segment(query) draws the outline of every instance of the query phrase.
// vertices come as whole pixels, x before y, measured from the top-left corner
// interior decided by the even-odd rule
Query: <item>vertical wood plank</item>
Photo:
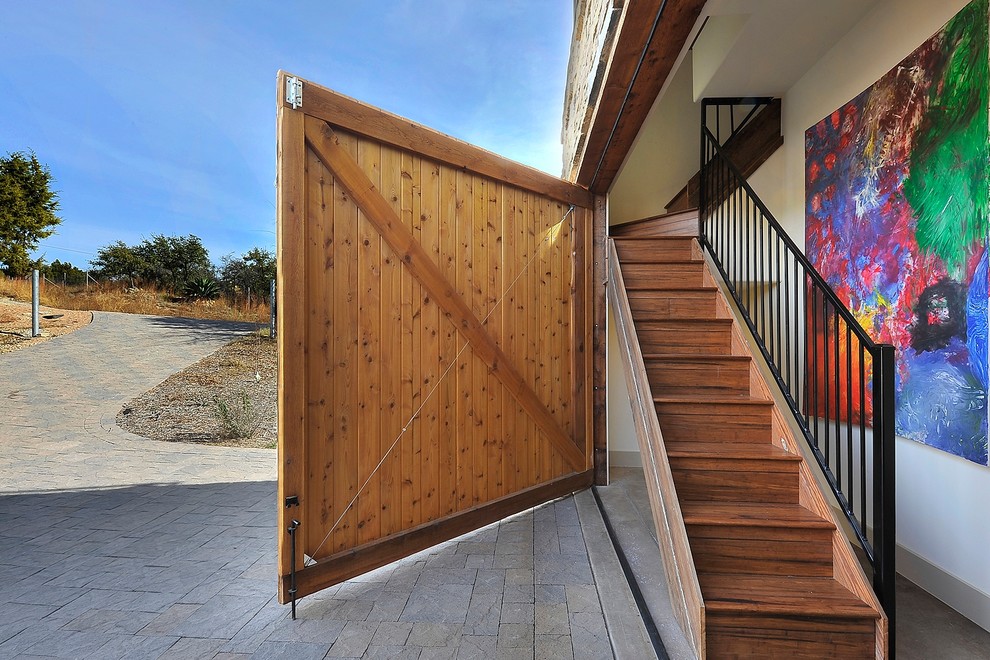
[[[520,369],[529,384],[533,383],[534,370],[531,349],[532,333],[529,321],[529,313],[535,305],[532,294],[533,267],[532,252],[533,243],[532,228],[534,221],[531,210],[531,196],[526,191],[520,194],[520,221],[518,227],[520,238],[519,262],[522,273],[520,280],[519,302],[516,321],[520,328],[519,342],[517,346],[521,360]],[[524,431],[520,438],[521,453],[523,457],[522,470],[522,487],[528,487],[534,483],[536,468],[534,464],[534,454],[535,442],[539,440],[533,420],[524,411],[523,415]]]
[[[512,315],[512,322],[515,333],[513,358],[520,374],[528,380],[528,363],[526,349],[526,337],[527,331],[523,315],[529,302],[526,297],[528,293],[526,261],[528,252],[526,236],[525,192],[517,190],[515,207],[514,211],[516,239],[515,259],[517,268],[517,278],[515,292],[515,304]],[[531,461],[528,456],[529,446],[530,420],[521,407],[517,407],[516,415],[517,421],[515,444],[517,489],[523,489],[531,483],[530,474]]]
[[[332,286],[309,288],[306,302],[308,343],[307,353],[310,366],[305,372],[305,385],[307,389],[307,451],[306,470],[308,477],[306,488],[307,499],[312,503],[302,521],[308,532],[302,545],[307,554],[316,557],[328,555],[332,550],[331,544],[324,542],[335,519],[335,494],[333,490],[335,429],[333,387],[335,374],[334,353],[334,290]],[[332,282],[334,277],[333,204],[333,179],[315,155],[307,150],[306,182],[306,233],[307,245],[305,278],[307,282]]]
[[[400,350],[397,355],[400,367],[401,416],[407,429],[394,450],[400,455],[401,509],[402,528],[414,526],[413,502],[414,498],[413,447],[414,439],[419,427],[418,421],[411,418],[414,410],[413,373],[413,342],[415,319],[414,310],[417,306],[414,291],[416,283],[407,269],[403,268],[401,272],[400,328]],[[414,191],[411,179],[411,156],[400,151],[400,203],[399,216],[406,229],[412,230],[413,199]]]
[[[571,417],[571,398],[569,361],[570,345],[567,321],[572,303],[567,285],[570,273],[569,269],[570,255],[569,245],[571,216],[565,218],[566,208],[548,200],[550,212],[555,222],[559,223],[553,248],[553,261],[550,303],[552,313],[551,328],[552,341],[555,348],[551,354],[553,358],[553,382],[551,400],[557,403],[556,417],[569,437],[575,437]],[[553,452],[551,476],[562,475],[563,462],[558,452]]]
[[[605,196],[596,195],[594,202],[593,219],[592,257],[593,261],[593,280],[589,291],[593,308],[592,349],[592,379],[594,391],[593,404],[593,431],[590,446],[594,449],[586,454],[593,457],[594,479],[596,485],[608,485],[608,455],[606,422],[605,357],[606,338],[605,313],[605,284],[606,279],[605,244],[608,222]]]
[[[335,519],[341,519],[334,532],[332,548],[337,551],[353,547],[356,541],[356,511],[354,507],[347,508],[357,491],[357,460],[356,451],[357,413],[358,327],[356,291],[357,287],[357,208],[343,187],[335,181],[333,198],[334,212],[334,332],[335,356],[338,368],[334,384],[335,426],[333,452]],[[357,157],[356,139],[342,134],[342,143],[353,157]]]
[[[487,327],[498,345],[502,346],[502,317],[503,307],[499,302],[501,298],[502,260],[502,217],[501,200],[504,188],[498,183],[493,181],[490,185],[487,198],[487,241],[489,261],[486,306],[490,315]],[[488,445],[488,487],[489,497],[493,499],[504,495],[504,477],[502,457],[504,453],[503,389],[497,377],[489,373],[488,378]]]
[[[583,434],[587,469],[593,469],[595,460],[593,444],[596,421],[594,415],[595,395],[594,362],[596,358],[594,338],[596,306],[594,300],[594,294],[596,290],[595,273],[593,268],[594,254],[593,250],[594,240],[594,212],[590,209],[581,209],[581,234],[583,262],[582,270],[583,278],[577,281],[583,288],[582,297],[584,313],[583,317],[582,336],[583,359],[581,363],[582,367],[580,375],[584,384],[584,391],[580,403],[583,410],[583,426],[581,430]]]
[[[570,279],[568,294],[572,300],[569,332],[570,354],[571,413],[574,437],[584,446],[589,435],[586,425],[589,407],[585,397],[588,393],[587,382],[587,361],[590,353],[587,349],[590,345],[590,329],[588,325],[588,284],[591,280],[588,275],[587,258],[588,237],[590,233],[590,219],[583,209],[575,208],[572,217]]]
[[[551,336],[551,322],[554,304],[551,297],[551,290],[553,273],[554,223],[548,212],[548,200],[536,196],[534,200],[537,219],[536,247],[537,261],[533,263],[538,266],[537,273],[537,304],[533,314],[537,331],[537,361],[539,393],[542,401],[548,408],[552,416],[557,417],[557,406],[551,395],[551,389],[553,381],[553,357],[556,349]],[[541,440],[539,448],[540,466],[540,480],[551,476],[554,451],[547,440]]]
[[[427,424],[423,414],[423,407],[425,392],[422,385],[423,375],[422,335],[423,331],[423,288],[417,279],[410,276],[411,282],[412,322],[410,387],[412,414],[416,416],[415,432],[411,437],[408,477],[411,482],[411,507],[410,524],[416,526],[424,521],[422,504],[425,485],[422,476],[422,460],[425,428]],[[422,245],[422,208],[421,157],[403,154],[403,175],[411,191],[410,228],[417,241]]]
[[[289,496],[299,496],[302,511],[311,511],[315,503],[310,503],[304,494],[306,435],[306,396],[305,381],[294,377],[304,369],[306,345],[305,216],[306,191],[305,178],[306,151],[303,113],[280,106],[278,112],[278,137],[277,160],[278,192],[277,210],[278,308],[282,311],[277,318],[280,356],[278,363],[278,411],[280,422],[278,430],[279,463],[278,468],[278,553],[280,574],[288,574],[293,558],[290,551],[290,539],[286,531],[294,517],[305,518],[303,512],[280,505]],[[297,543],[296,566],[302,566],[303,543]],[[278,94],[284,89],[284,75],[279,75]],[[285,601],[286,595],[280,592],[280,600]]]
[[[452,322],[441,315],[440,350],[443,379],[440,388],[441,433],[440,442],[440,478],[439,487],[441,515],[447,515],[457,511],[457,491],[458,485],[457,470],[458,458],[457,435],[458,394],[457,390],[458,370],[455,364],[460,346],[459,337]],[[457,222],[457,180],[455,171],[445,165],[440,167],[441,214],[440,223],[440,267],[447,282],[456,282],[458,265]]]
[[[474,401],[472,395],[473,371],[473,352],[469,348],[464,350],[457,365],[457,424],[456,428],[457,448],[457,510],[468,508],[473,502],[473,486],[472,482],[473,464],[473,409]],[[456,177],[458,214],[456,220],[459,255],[459,267],[457,271],[456,288],[466,301],[472,300],[472,255],[473,203],[473,178],[468,172],[458,171]]]
[[[423,412],[422,465],[420,477],[422,481],[422,520],[427,521],[437,519],[440,515],[439,497],[440,465],[440,394],[439,390],[440,364],[440,314],[438,304],[427,294],[422,297],[422,322],[421,351],[423,365],[420,386],[426,399]],[[423,160],[421,167],[421,203],[420,220],[422,244],[437,265],[441,265],[439,224],[440,206],[440,168],[438,164]]]
[[[503,302],[501,306],[502,340],[505,347],[505,352],[514,362],[514,366],[518,368],[516,341],[517,326],[515,322],[516,306],[516,285],[515,278],[519,271],[517,261],[517,248],[516,215],[517,189],[510,186],[503,186],[503,245],[502,258],[504,278],[503,293]],[[518,455],[518,417],[519,409],[512,397],[506,396],[503,401],[503,428],[504,438],[503,465],[503,479],[506,492],[511,493],[518,489],[517,461]]]
[[[382,534],[386,536],[396,533],[402,528],[401,513],[401,461],[396,440],[401,443],[402,428],[407,420],[402,417],[401,400],[401,377],[398,353],[401,349],[401,302],[402,298],[401,279],[402,266],[398,256],[383,240],[382,253],[382,286],[381,295],[383,344],[388,348],[381,361],[382,385],[382,454],[378,459],[382,460],[381,475],[381,506]],[[381,192],[396,212],[400,211],[399,202],[401,190],[401,161],[397,151],[388,147],[382,147],[381,164]]]
[[[527,274],[528,289],[527,294],[527,308],[525,312],[525,323],[527,330],[526,352],[529,366],[529,381],[534,391],[539,394],[542,388],[540,368],[539,326],[540,298],[540,280],[542,267],[540,256],[540,245],[538,237],[540,220],[535,194],[526,193],[527,216],[526,229],[527,249],[526,253],[529,263]],[[530,417],[529,450],[530,469],[529,486],[539,482],[543,479],[542,449],[546,440],[536,427],[534,421]]]
[[[472,480],[472,502],[477,504],[488,500],[487,464],[488,458],[488,435],[489,425],[487,417],[488,409],[488,369],[480,359],[475,359],[473,367],[472,392],[474,403],[473,410],[474,414],[472,428],[473,464]],[[472,307],[477,317],[483,321],[486,317],[486,294],[488,259],[486,242],[487,234],[487,204],[488,180],[474,176],[473,180],[472,267]]]
[[[360,365],[356,374],[358,399],[357,436],[358,486],[362,490],[358,493],[356,542],[362,544],[379,538],[381,534],[380,514],[381,502],[381,472],[377,469],[382,453],[381,413],[382,405],[381,370],[381,265],[382,255],[380,235],[359,210],[357,243],[358,261],[358,309]],[[358,163],[375,186],[381,188],[381,145],[363,138],[358,144]]]

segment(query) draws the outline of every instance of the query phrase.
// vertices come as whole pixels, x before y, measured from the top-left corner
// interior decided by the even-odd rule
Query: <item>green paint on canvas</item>
[[[975,248],[985,242],[988,229],[988,202],[987,177],[990,158],[988,117],[988,0],[974,0],[948,23],[943,32],[942,47],[948,56],[942,77],[931,86],[928,111],[911,152],[908,175],[904,182],[904,195],[915,211],[917,220],[916,237],[919,247],[940,256],[952,278],[960,279],[964,273],[967,259]]]

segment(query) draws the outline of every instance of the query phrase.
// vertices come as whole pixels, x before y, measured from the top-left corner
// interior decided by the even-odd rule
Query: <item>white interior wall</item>
[[[896,447],[898,571],[984,627],[990,630],[990,518],[985,511],[990,493],[990,469],[907,439],[899,438]],[[967,0],[882,0],[787,91],[783,98],[783,122],[784,146],[754,176],[750,182],[798,245],[804,245],[804,131],[864,90],[925,41],[966,4]]]
[[[620,355],[616,324],[610,307],[607,316],[607,383],[606,388],[607,400],[606,404],[609,465],[616,467],[636,467],[642,465],[630,404],[630,398]]]
[[[687,183],[700,167],[700,106],[692,100],[693,79],[690,58],[685,58],[661,97],[655,103],[609,192],[609,222],[614,225],[663,213],[666,205]]]

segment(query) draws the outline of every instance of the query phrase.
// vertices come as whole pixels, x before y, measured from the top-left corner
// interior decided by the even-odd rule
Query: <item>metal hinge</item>
[[[286,79],[286,102],[290,104],[294,110],[302,107],[303,97],[303,82],[298,78],[293,76]]]

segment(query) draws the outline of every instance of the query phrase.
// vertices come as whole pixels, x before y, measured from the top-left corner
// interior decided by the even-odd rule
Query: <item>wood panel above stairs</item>
[[[715,281],[694,238],[673,235],[693,222],[682,213],[670,217],[672,230],[665,237],[664,218],[656,218],[628,227],[648,236],[614,237],[625,287],[690,545],[704,602],[704,638],[708,658],[886,658],[886,620],[846,540],[840,531],[790,431],[754,361],[740,326]]]

